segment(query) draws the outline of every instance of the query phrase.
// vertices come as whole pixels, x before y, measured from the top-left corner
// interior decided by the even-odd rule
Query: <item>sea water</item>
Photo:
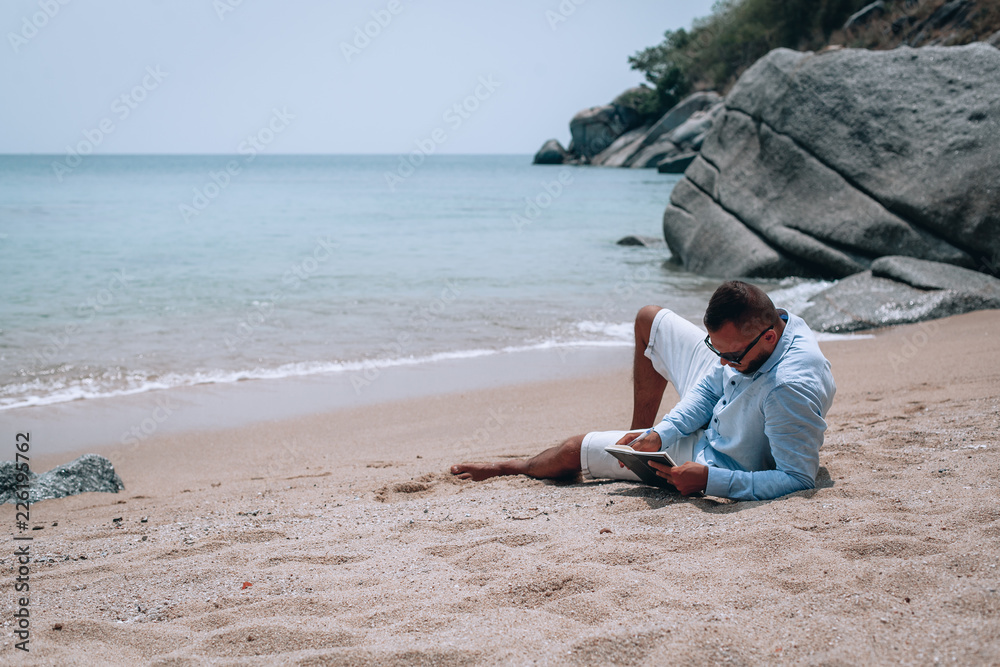
[[[67,170],[68,160],[51,156],[0,156],[0,410],[206,383],[343,373],[529,350],[586,346],[631,346],[634,311],[648,303],[664,304],[695,320],[718,281],[693,275],[672,264],[667,247],[628,247],[615,243],[629,233],[662,238],[661,217],[677,177],[644,170],[531,165],[529,156],[429,156],[415,166],[400,156],[82,156]]]

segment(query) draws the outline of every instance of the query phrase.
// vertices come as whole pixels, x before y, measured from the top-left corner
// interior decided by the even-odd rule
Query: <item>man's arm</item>
[[[710,468],[705,494],[742,500],[762,500],[775,498],[800,490],[814,488],[819,466],[819,449],[822,444],[826,425],[821,412],[821,401],[809,387],[802,385],[782,385],[774,388],[764,400],[763,407],[765,418],[764,432],[769,442],[776,469],[756,472],[733,471],[716,467]]]
[[[723,386],[723,368],[720,364],[689,391],[653,430],[659,435],[662,444],[661,449],[670,445],[680,438],[689,435],[709,422],[715,407],[722,396]]]

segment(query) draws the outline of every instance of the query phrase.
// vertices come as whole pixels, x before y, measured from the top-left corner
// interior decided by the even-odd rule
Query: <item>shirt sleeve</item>
[[[763,401],[764,428],[776,469],[755,472],[737,471],[710,466],[706,494],[715,496],[744,500],[763,500],[776,498],[800,490],[814,488],[819,466],[819,452],[827,425],[821,413],[822,403],[813,391],[806,386],[790,384],[775,387]]]
[[[719,365],[690,390],[685,395],[654,429],[661,438],[661,450],[671,445],[682,437],[689,435],[709,422],[716,405],[722,397],[723,389],[723,367]]]

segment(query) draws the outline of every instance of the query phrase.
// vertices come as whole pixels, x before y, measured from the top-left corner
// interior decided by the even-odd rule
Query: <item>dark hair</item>
[[[751,337],[770,326],[778,324],[779,316],[777,310],[765,292],[756,286],[740,281],[728,281],[719,286],[711,297],[702,322],[709,332],[718,331],[728,322],[734,323],[744,336]]]

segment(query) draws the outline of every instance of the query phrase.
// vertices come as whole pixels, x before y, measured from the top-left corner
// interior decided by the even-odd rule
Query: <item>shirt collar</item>
[[[770,371],[781,359],[791,346],[791,342],[795,334],[793,330],[794,327],[791,314],[782,309],[778,310],[786,321],[784,329],[773,352],[765,363],[753,375],[754,379]]]

